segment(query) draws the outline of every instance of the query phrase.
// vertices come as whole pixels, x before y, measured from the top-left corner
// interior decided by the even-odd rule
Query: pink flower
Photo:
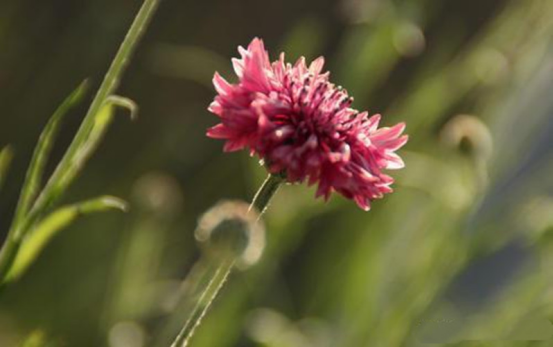
[[[371,200],[382,198],[384,194],[392,192],[393,178],[383,173],[383,169],[398,169],[404,166],[403,160],[394,152],[407,143],[408,137],[401,134],[406,126],[402,123],[389,127],[379,128],[380,114],[369,117],[367,112],[360,112],[349,107],[353,101],[344,89],[329,82],[329,72],[322,73],[324,59],[320,57],[307,66],[303,56],[293,65],[285,63],[283,52],[278,61],[271,63],[262,40],[255,38],[246,49],[239,47],[241,58],[232,60],[239,82],[231,85],[216,72],[213,81],[218,94],[208,110],[220,117],[221,122],[207,131],[208,137],[227,140],[223,149],[228,152],[248,148],[251,154],[257,154],[264,162],[270,173],[285,173],[287,180],[291,182],[308,181],[309,186],[318,182],[317,197],[322,196],[327,200],[333,191],[353,200],[364,210],[369,210]]]

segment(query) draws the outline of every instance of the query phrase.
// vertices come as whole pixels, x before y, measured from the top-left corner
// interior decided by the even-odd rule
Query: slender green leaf
[[[40,189],[44,168],[48,159],[55,140],[58,133],[64,117],[72,107],[73,107],[81,100],[85,93],[88,85],[85,80],[67,97],[53,114],[43,131],[36,146],[30,165],[28,169],[19,200],[15,215],[13,227],[16,228],[17,226],[28,212]]]
[[[64,156],[51,177],[33,207],[32,215],[29,220],[25,222],[26,226],[31,224],[49,207],[56,201],[77,175],[82,167],[97,145],[111,119],[111,116],[104,117],[107,121],[99,122],[103,114],[111,114],[111,105],[126,106],[113,99],[115,90],[124,71],[145,30],[152,18],[161,0],[144,0],[142,5],[103,80],[78,131]],[[22,228],[16,233],[23,234],[26,228]],[[105,122],[105,126],[98,126]]]
[[[71,157],[79,148],[88,136],[95,121],[96,116],[114,94],[121,78],[138,44],[158,7],[160,0],[144,0],[144,1],[129,30],[110,66],[100,86],[96,95],[93,100],[82,124],[68,150],[68,156]]]
[[[128,110],[130,113],[131,120],[135,120],[137,118],[138,110],[138,105],[132,100],[128,98],[117,95],[110,95],[112,96],[108,97],[106,102],[107,104],[111,104]]]
[[[13,157],[13,152],[11,148],[12,147],[7,146],[0,151],[0,189],[1,189],[3,185],[6,178],[7,174],[11,161]]]
[[[87,137],[72,157],[68,158],[68,164],[66,168],[62,170],[56,181],[51,182],[50,189],[44,191],[46,202],[46,207],[50,206],[58,200],[61,195],[70,185],[81,171],[88,160],[99,145],[113,119],[115,107],[120,106],[128,107],[132,116],[136,108],[130,100],[122,98],[109,98],[96,116]]]
[[[19,278],[34,261],[46,246],[60,231],[68,226],[82,215],[116,209],[123,211],[127,210],[127,203],[115,197],[107,196],[102,197],[62,207],[56,210],[43,219],[26,237],[23,242],[7,277],[6,281],[11,281]]]
[[[136,109],[133,102],[128,99],[120,97],[110,97],[96,116],[87,136],[76,151],[69,157],[71,153],[67,153],[41,193],[34,206],[30,215],[24,226],[17,231],[18,236],[21,236],[29,226],[36,222],[45,211],[55,203],[68,188],[81,171],[88,160],[99,145],[113,119],[115,108],[116,106],[129,108],[132,117]]]
[[[118,85],[120,79],[135,49],[153,16],[161,0],[145,0],[142,5],[108,70],[100,87],[90,106],[84,119],[72,142],[52,175],[24,218],[10,229],[7,240],[0,251],[0,281],[3,282],[12,267],[13,263],[25,234],[32,228],[55,202],[76,176],[97,145],[112,118],[112,106],[117,105],[122,106],[120,102],[110,100]]]

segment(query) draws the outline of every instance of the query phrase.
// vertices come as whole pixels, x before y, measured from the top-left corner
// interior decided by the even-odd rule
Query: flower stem
[[[206,286],[184,325],[171,347],[186,347],[191,339],[196,329],[200,324],[207,311],[223,286],[232,270],[237,258],[227,258],[222,260],[220,265],[216,269],[211,279]],[[285,179],[283,175],[276,175],[270,174],[264,182],[254,197],[249,209],[250,212],[253,208],[259,211],[259,218],[267,208],[271,199]]]
[[[175,340],[170,347],[187,347],[197,327],[200,325],[203,318],[214,300],[226,281],[234,265],[235,261],[234,259],[228,259],[223,261],[215,271],[211,280],[210,280],[192,311],[188,319]]]
[[[253,207],[257,209],[260,217],[264,213],[268,206],[272,198],[278,190],[280,186],[285,180],[284,176],[281,174],[269,174],[269,175],[264,182],[254,197],[252,202],[250,206],[250,211]]]

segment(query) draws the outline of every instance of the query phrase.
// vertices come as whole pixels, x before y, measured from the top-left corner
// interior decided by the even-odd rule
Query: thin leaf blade
[[[108,196],[104,196],[82,202],[61,207],[48,215],[28,234],[24,240],[7,277],[6,282],[15,280],[21,276],[29,267],[53,238],[62,230],[69,226],[79,217],[85,215],[113,210],[127,211],[127,203],[119,198]]]
[[[73,107],[81,100],[85,93],[87,88],[87,81],[84,81],[64,100],[54,113],[45,127],[39,139],[32,157],[21,192],[15,215],[14,224],[15,228],[28,212],[32,204],[40,189],[44,169],[65,115]]]
[[[10,146],[5,146],[0,152],[0,189],[1,189],[5,181],[9,167],[13,158],[13,151]]]
[[[116,107],[127,107],[133,116],[136,108],[128,105],[135,105],[128,99],[117,97],[108,99],[98,113],[94,116],[92,125],[87,129],[88,133],[77,143],[75,151],[68,150],[42,192],[33,208],[31,219],[38,218],[45,210],[56,202],[72,183],[84,167],[88,160],[96,150],[112,122]]]

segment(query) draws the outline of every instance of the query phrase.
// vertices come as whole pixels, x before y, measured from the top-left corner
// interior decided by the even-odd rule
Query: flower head
[[[328,72],[323,72],[324,59],[320,57],[308,66],[302,56],[294,65],[285,62],[283,52],[277,61],[271,63],[262,40],[255,38],[246,49],[239,47],[241,58],[232,60],[238,79],[237,84],[230,84],[216,72],[213,81],[218,94],[208,110],[220,117],[221,122],[207,131],[209,137],[227,140],[223,149],[228,152],[246,149],[262,158],[270,173],[284,173],[289,182],[306,182],[310,185],[318,183],[317,197],[322,196],[327,200],[333,191],[353,200],[364,210],[369,210],[371,200],[382,198],[384,194],[392,192],[393,178],[383,173],[383,169],[398,169],[404,166],[403,160],[394,152],[407,142],[407,136],[401,134],[406,126],[402,123],[389,127],[379,128],[380,114],[369,117],[367,112],[360,112],[350,107],[353,100],[344,89],[331,83]]]

